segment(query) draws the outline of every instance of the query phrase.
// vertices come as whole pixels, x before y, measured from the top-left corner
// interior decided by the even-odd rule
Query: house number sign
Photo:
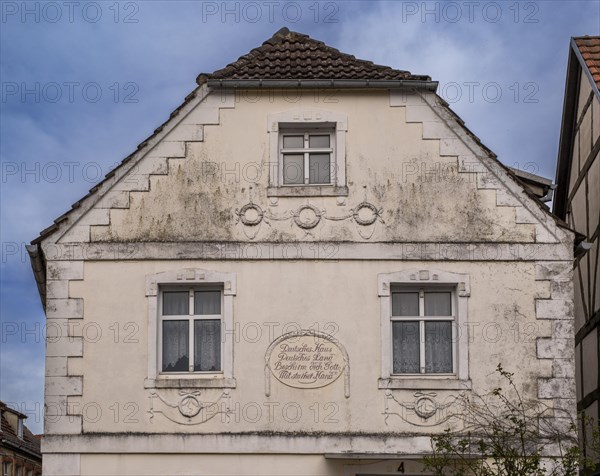
[[[345,375],[345,394],[349,397],[349,363],[347,353],[341,344],[330,335],[310,330],[303,330],[286,334],[273,341],[266,352],[265,361],[266,394],[270,395],[270,380],[271,374],[280,382],[290,387],[304,389],[311,389],[323,387],[332,384],[343,374]]]

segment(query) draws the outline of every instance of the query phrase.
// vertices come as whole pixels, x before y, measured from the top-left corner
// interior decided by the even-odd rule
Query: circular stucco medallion
[[[429,397],[425,396],[417,399],[414,404],[415,412],[417,415],[425,419],[429,418],[435,414],[437,410],[437,405],[435,401]]]
[[[178,408],[181,414],[186,417],[191,418],[197,415],[201,411],[202,406],[196,397],[192,395],[185,395],[178,404]]]
[[[297,226],[304,229],[311,229],[317,226],[321,219],[321,211],[316,207],[310,204],[306,204],[299,207],[294,213],[294,221]]]
[[[366,202],[362,202],[354,209],[353,216],[354,219],[359,225],[366,226],[373,224],[377,219],[379,215],[379,211],[377,209],[373,204]]]
[[[261,223],[264,214],[261,208],[257,204],[249,203],[244,205],[239,212],[240,219],[244,225],[251,226],[255,226]]]
[[[295,335],[281,340],[276,343],[267,359],[267,363],[271,372],[277,380],[290,387],[307,389],[324,387],[332,383],[339,378],[345,368],[344,354],[336,342],[321,336],[313,335]]]

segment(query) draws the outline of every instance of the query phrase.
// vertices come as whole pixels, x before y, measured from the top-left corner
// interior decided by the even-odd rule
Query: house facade
[[[495,371],[498,364],[515,373],[515,382],[525,396],[551,406],[557,424],[568,422],[575,412],[572,264],[574,236],[496,158],[435,93],[437,84],[429,78],[359,60],[304,35],[283,29],[260,46],[220,71],[198,76],[198,87],[163,125],[102,181],[34,241],[28,250],[48,320],[46,356],[44,475],[277,474],[420,474],[422,456],[431,452],[430,435],[462,424],[458,402],[462,395],[484,394],[502,382]]]
[[[17,411],[0,401],[0,468],[2,476],[40,476],[42,473],[42,458],[39,439],[34,435],[30,431],[25,424],[27,416]]]
[[[599,259],[600,201],[600,36],[571,38],[570,46],[556,180],[557,186],[553,212],[580,234],[574,265],[576,370],[577,390],[577,408],[597,426],[600,421],[600,339],[599,335],[600,309],[600,263]],[[592,425],[582,427],[584,441],[590,442]],[[591,453],[587,445],[584,449],[587,456],[595,460],[600,467],[600,455]]]

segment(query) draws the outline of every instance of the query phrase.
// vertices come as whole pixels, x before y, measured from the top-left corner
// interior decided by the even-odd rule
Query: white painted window
[[[23,419],[21,418],[18,419],[17,428],[17,436],[22,439],[23,439],[23,424],[24,426]]]
[[[335,183],[336,175],[334,156],[335,156],[335,134],[332,128],[326,126],[321,129],[317,128],[280,131],[279,144],[280,153],[279,158],[280,183],[285,186],[312,185],[330,185]]]
[[[470,289],[468,275],[436,270],[407,270],[393,273],[379,274],[378,283],[380,301],[381,349],[381,377],[379,383],[379,388],[452,389],[469,388],[471,384],[469,379],[468,342],[468,300]]]
[[[148,376],[145,382],[146,388],[234,388],[236,384],[233,374],[234,333],[233,302],[236,292],[236,273],[215,271],[197,268],[185,268],[148,275],[146,279],[146,294],[148,302]]]
[[[9,462],[3,462],[3,476],[12,476],[11,467],[11,463]]]
[[[186,372],[222,372],[222,306],[223,297],[222,288],[211,286],[204,287],[170,286],[161,287],[160,300],[160,322],[159,327],[160,341],[159,345],[161,368],[161,372],[167,373]]]
[[[346,184],[346,149],[347,115],[338,112],[313,109],[301,108],[268,115],[269,151],[269,196],[348,196]]]
[[[392,374],[396,375],[427,374],[442,374],[453,375],[455,370],[455,342],[456,326],[454,296],[454,288],[421,287],[393,286],[391,294],[391,306]]]

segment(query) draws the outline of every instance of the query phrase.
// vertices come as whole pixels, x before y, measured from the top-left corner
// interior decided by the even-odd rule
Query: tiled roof
[[[313,80],[408,80],[431,81],[430,76],[414,75],[407,71],[397,70],[387,66],[377,65],[372,62],[355,58],[306,35],[282,28],[260,46],[227,66],[210,74],[201,74],[198,78],[199,85],[210,79],[233,80],[289,80],[294,79]]]
[[[583,37],[573,38],[586,65],[592,76],[598,88],[600,89],[600,36],[587,36]]]
[[[2,402],[0,402],[0,409],[3,409],[0,424],[0,442],[5,441],[13,446],[17,446],[25,449],[30,452],[38,454],[41,460],[40,439],[34,435],[24,424],[23,429],[23,439],[19,438],[14,430],[9,423],[4,414],[7,411],[12,411]]]

